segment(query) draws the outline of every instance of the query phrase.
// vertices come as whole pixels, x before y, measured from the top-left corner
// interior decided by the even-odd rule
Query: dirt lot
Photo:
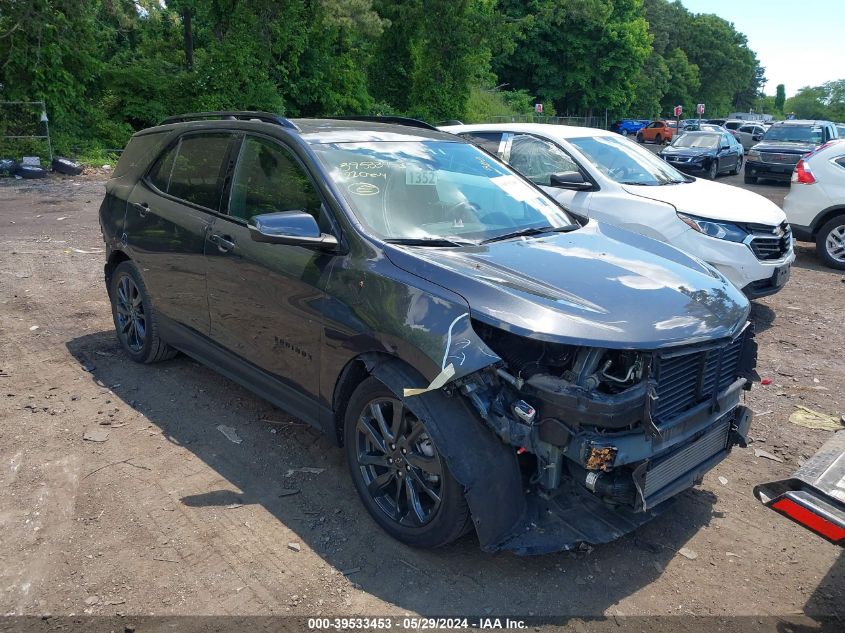
[[[781,294],[756,302],[753,312],[760,344],[759,373],[774,383],[755,387],[746,400],[758,414],[751,428],[755,444],[735,451],[695,489],[682,494],[673,509],[627,538],[587,551],[531,558],[483,554],[472,536],[440,551],[414,551],[391,540],[368,517],[354,493],[341,452],[291,418],[226,379],[183,356],[153,367],[129,363],[117,347],[102,278],[103,254],[96,213],[103,194],[103,175],[40,181],[0,180],[0,612],[10,614],[356,614],[665,615],[834,615],[845,619],[845,560],[840,551],[761,507],[750,493],[755,483],[788,475],[831,434],[793,425],[787,420],[797,404],[838,416],[845,412],[845,367],[841,343],[845,336],[845,276],[822,267],[810,245],[800,244],[792,278]],[[752,188],[780,202],[787,187],[760,185]],[[233,426],[243,443],[233,444],[215,427]],[[754,448],[762,448],[784,461],[755,458]],[[108,434],[103,443],[83,439],[90,432]],[[317,473],[296,472],[301,466],[322,469]],[[682,547],[694,551],[694,559],[677,553]],[[719,180],[739,185],[739,177]]]

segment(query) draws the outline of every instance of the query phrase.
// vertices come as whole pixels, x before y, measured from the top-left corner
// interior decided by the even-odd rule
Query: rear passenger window
[[[322,210],[321,200],[308,175],[291,154],[280,145],[272,141],[255,137],[245,137],[233,178],[229,206],[229,215],[251,222],[254,216],[266,213],[297,210],[307,212],[315,218],[323,232],[329,232],[331,227]]]
[[[178,148],[178,144],[176,144],[162,156],[159,159],[151,171],[148,177],[149,181],[159,190],[166,193],[168,190],[173,164]]]
[[[219,210],[220,206],[222,167],[228,151],[231,138],[230,134],[209,134],[184,136],[179,144],[173,164],[169,181],[169,185],[165,191],[170,195],[215,211]]]
[[[488,132],[473,132],[459,135],[463,138],[469,141],[495,155],[499,155],[499,149],[503,133],[499,132],[492,133]]]

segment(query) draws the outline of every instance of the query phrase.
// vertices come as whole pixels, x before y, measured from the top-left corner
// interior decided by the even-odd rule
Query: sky
[[[767,83],[764,89],[766,94],[774,95],[777,84],[785,84],[786,96],[793,96],[801,87],[819,85],[827,81],[845,79],[845,0],[806,0],[802,2],[794,0],[681,0],[682,4],[693,13],[713,13],[734,24],[735,28],[747,36],[749,46],[757,55],[766,72]]]

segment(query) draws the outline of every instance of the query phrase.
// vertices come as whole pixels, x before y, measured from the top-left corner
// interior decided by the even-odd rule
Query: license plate
[[[789,279],[791,267],[790,265],[786,265],[780,267],[776,269],[773,276],[774,282],[774,287],[780,287],[784,285],[787,281]]]

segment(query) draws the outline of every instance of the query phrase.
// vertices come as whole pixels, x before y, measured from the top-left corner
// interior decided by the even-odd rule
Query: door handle
[[[212,234],[209,239],[213,243],[217,246],[219,251],[224,253],[230,251],[234,249],[236,245],[232,238],[228,235]]]
[[[150,210],[149,204],[145,203],[138,203],[136,202],[132,204],[138,212],[140,217],[145,217]]]

